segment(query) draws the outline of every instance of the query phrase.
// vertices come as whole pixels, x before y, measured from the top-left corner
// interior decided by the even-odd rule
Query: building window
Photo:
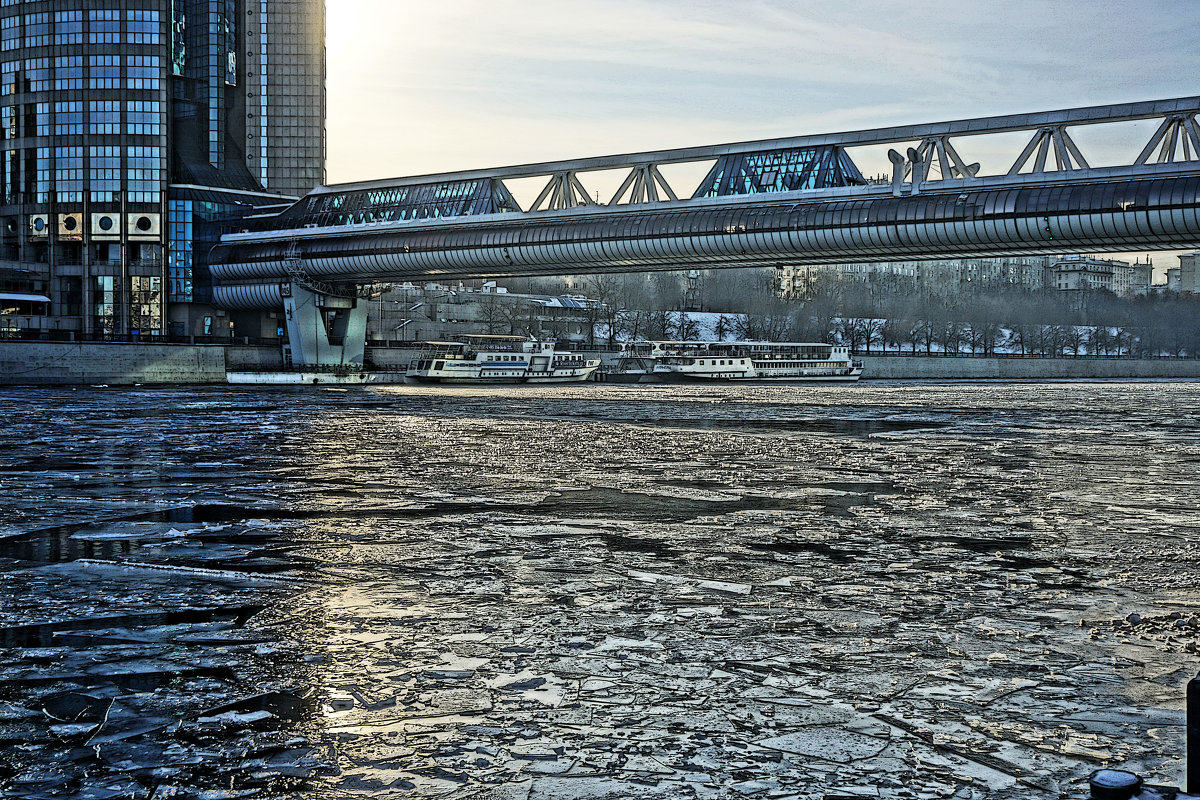
[[[25,30],[24,45],[28,48],[48,46],[51,42],[50,29],[50,20],[48,11],[40,13],[25,14]]]
[[[50,103],[37,103],[35,107],[36,114],[35,121],[35,136],[50,136],[51,128]]]
[[[89,133],[99,135],[114,135],[120,133],[120,106],[119,101],[113,100],[90,101],[89,106],[90,117],[89,122]]]
[[[36,92],[49,91],[52,87],[50,63],[49,58],[35,58],[25,60],[25,71],[23,79],[24,90],[28,92]]]
[[[185,71],[187,54],[186,35],[186,20],[182,4],[174,3],[172,9],[171,31],[172,43],[172,70],[174,75],[183,75]]]
[[[55,166],[56,194],[58,203],[82,203],[83,197],[84,170],[83,163],[83,147],[57,147],[55,151]]]
[[[93,147],[89,148],[90,170],[90,198],[92,203],[107,204],[116,204],[120,202],[121,182],[121,147]]]
[[[169,200],[168,205],[168,302],[190,302],[194,301],[193,282],[192,243],[193,239],[193,202],[188,200]]]
[[[37,148],[35,152],[35,180],[34,191],[36,203],[49,203],[53,177],[51,162],[51,148]]]
[[[116,278],[112,276],[95,276],[93,280],[93,321],[96,332],[104,334],[113,334],[117,327],[118,301],[118,283]]]
[[[14,16],[0,19],[0,50],[7,51],[19,49],[21,45],[21,36],[20,17]]]
[[[54,40],[56,45],[83,44],[83,12],[79,10],[54,12]]]
[[[20,188],[20,153],[16,150],[5,150],[0,155],[0,183],[3,187],[3,199],[5,203],[11,204],[16,202]]]
[[[84,89],[84,69],[82,56],[60,56],[55,59],[55,72],[54,87],[56,91],[79,90]]]
[[[160,19],[158,10],[128,10],[127,15],[127,41],[132,44],[143,44],[156,45],[160,43]]]
[[[134,135],[161,135],[162,125],[161,105],[159,101],[128,101],[126,105],[126,133]]]
[[[63,315],[72,316],[82,316],[82,277],[57,277],[60,301],[60,311]]]
[[[128,89],[149,90],[156,90],[160,88],[160,75],[161,61],[158,56],[144,55],[128,56],[126,74],[126,85]]]
[[[127,159],[126,170],[128,185],[128,199],[129,203],[156,204],[161,202],[162,173],[163,169],[162,147],[151,147],[132,146],[127,148]]]
[[[89,14],[89,42],[93,44],[115,44],[120,42],[120,12],[116,10],[91,10]]]
[[[89,89],[115,89],[120,87],[120,56],[112,55],[101,55],[97,56],[89,56],[90,75],[89,80]]]
[[[83,132],[83,103],[79,101],[72,101],[55,103],[55,121],[54,130],[56,136],[81,136]]]
[[[16,61],[0,62],[0,95],[10,95],[15,94],[16,90],[17,77],[20,67],[20,62]]]
[[[130,332],[136,331],[142,334],[161,331],[162,313],[161,277],[130,277]]]

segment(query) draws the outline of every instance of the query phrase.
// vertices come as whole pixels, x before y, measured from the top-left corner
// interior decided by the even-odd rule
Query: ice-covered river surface
[[[534,798],[1051,798],[1086,795],[1086,776],[1104,764],[1134,770],[1159,783],[1183,783],[1184,687],[1198,666],[1200,382],[674,387],[179,389],[0,390],[6,421],[0,429],[0,794],[6,797],[153,798],[295,797]]]

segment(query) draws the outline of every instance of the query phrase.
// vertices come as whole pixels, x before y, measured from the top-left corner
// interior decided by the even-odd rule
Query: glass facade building
[[[205,283],[206,224],[302,195],[324,180],[324,0],[0,0],[0,295],[6,286],[41,286],[41,331],[70,331],[84,336],[198,334],[211,311],[189,309],[210,299]]]

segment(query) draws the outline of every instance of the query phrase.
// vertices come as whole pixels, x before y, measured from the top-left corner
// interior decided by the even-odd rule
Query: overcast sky
[[[571,158],[1200,94],[1199,0],[1016,0],[1008,2],[923,0],[917,3],[852,0],[833,2],[754,0],[329,0],[328,5],[328,180],[340,182]],[[1132,127],[1107,134],[1080,131],[1080,142],[1092,162],[1132,162],[1150,131]],[[963,152],[989,169],[987,152]]]

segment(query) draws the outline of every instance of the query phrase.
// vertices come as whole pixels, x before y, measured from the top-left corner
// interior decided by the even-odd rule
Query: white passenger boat
[[[618,343],[616,351],[606,356],[599,372],[598,379],[607,382],[632,383],[645,383],[662,382],[661,377],[655,375],[655,366],[658,360],[669,354],[663,348],[663,344],[672,344],[658,341],[634,341]]]
[[[600,365],[600,360],[580,353],[557,350],[554,342],[533,340],[518,336],[471,335],[458,342],[426,342],[422,351],[409,365],[406,374],[407,379],[420,382],[457,383],[553,383],[580,382],[589,379]]]
[[[659,355],[655,358],[653,372],[662,379],[726,381],[857,381],[863,372],[862,362],[852,359],[848,348],[820,343],[804,343],[744,342],[657,342]]]

